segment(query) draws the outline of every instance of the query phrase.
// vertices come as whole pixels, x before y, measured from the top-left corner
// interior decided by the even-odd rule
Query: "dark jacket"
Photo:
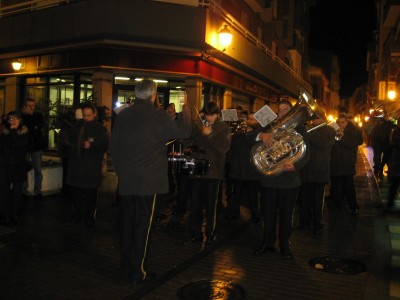
[[[328,183],[330,180],[330,166],[331,150],[335,142],[335,137],[336,131],[330,126],[323,126],[314,130],[309,133],[310,148],[310,152],[311,156],[308,162],[300,172],[302,182],[313,183]]]
[[[230,151],[232,154],[232,159],[230,168],[229,177],[236,179],[247,180],[259,180],[262,176],[260,172],[258,172],[254,166],[251,161],[251,154],[253,143],[249,143],[246,137],[246,133],[236,133],[232,138],[232,142]]]
[[[212,127],[212,132],[210,135],[206,136],[201,135],[199,127],[193,126],[192,141],[192,145],[197,146],[200,150],[193,153],[194,159],[204,159],[209,160],[210,164],[209,172],[205,175],[192,175],[191,178],[204,178],[221,179],[224,177],[224,173],[226,156],[231,144],[231,131],[229,126],[224,122],[218,119],[217,119]]]
[[[344,134],[342,139],[338,141],[335,141],[334,145],[331,151],[331,176],[352,175],[356,175],[356,166],[358,146],[362,144],[358,137],[358,132],[348,126],[344,129]]]
[[[3,128],[3,132],[0,136],[0,168],[5,171],[9,180],[13,182],[21,182],[26,180],[26,155],[28,150],[29,140],[29,136],[28,129],[25,125],[19,130],[13,129]]]
[[[113,165],[118,176],[119,184],[119,191],[120,195],[136,195],[143,196],[163,193],[167,193],[169,189],[167,171],[168,164],[166,143],[171,139],[176,138],[188,138],[191,132],[190,107],[183,106],[183,117],[177,121],[172,120],[164,111],[156,110],[150,100],[137,99],[132,106],[125,109],[119,113],[114,126],[111,138],[111,154]]]
[[[69,152],[67,184],[74,186],[86,188],[95,188],[100,186],[102,174],[102,163],[104,155],[108,148],[109,136],[106,129],[102,124],[95,120],[90,122],[85,122],[81,120],[73,125],[69,133],[69,143],[70,147]],[[84,140],[88,139],[89,137],[94,139],[89,149],[84,149],[83,144]]]
[[[385,151],[389,149],[390,147],[390,135],[392,130],[394,126],[392,122],[382,119],[376,123],[371,132],[370,137],[370,143],[373,148],[373,149],[377,149],[374,151]]]
[[[43,131],[44,123],[44,119],[42,114],[38,112],[34,112],[33,115],[26,114],[22,114],[22,118],[25,126],[28,128],[30,137],[30,142],[28,152],[35,152],[44,150],[46,148],[44,138]]]
[[[392,129],[390,138],[391,154],[389,168],[389,176],[400,176],[400,129],[397,125]]]

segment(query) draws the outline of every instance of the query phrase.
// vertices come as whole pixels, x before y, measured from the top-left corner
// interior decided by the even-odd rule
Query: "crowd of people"
[[[157,83],[144,79],[135,86],[135,101],[117,112],[110,137],[104,126],[97,119],[97,111],[94,105],[86,103],[76,110],[74,122],[61,131],[59,149],[63,167],[63,193],[70,200],[69,226],[82,222],[92,231],[95,227],[98,189],[102,180],[102,166],[105,154],[110,150],[111,160],[118,178],[117,199],[121,214],[121,257],[120,266],[124,277],[137,284],[153,279],[156,275],[146,271],[146,257],[158,196],[168,194],[176,198],[176,210],[170,223],[178,226],[183,221],[183,215],[188,214],[189,238],[184,244],[209,245],[218,240],[218,222],[241,218],[241,205],[248,205],[252,223],[263,226],[263,234],[258,247],[254,251],[254,256],[279,251],[281,259],[291,260],[293,256],[290,245],[292,230],[309,230],[317,236],[324,230],[325,199],[330,199],[331,208],[357,216],[359,211],[353,178],[356,173],[357,150],[364,140],[360,131],[343,113],[336,119],[337,129],[325,124],[325,120],[319,115],[295,126],[294,130],[301,138],[305,151],[299,159],[284,161],[277,174],[267,175],[256,168],[250,158],[255,145],[261,143],[268,149],[277,143],[280,137],[271,123],[263,128],[256,120],[253,113],[237,109],[239,121],[233,125],[222,120],[221,111],[216,102],[208,101],[200,112],[188,106],[186,95],[181,113],[177,113],[172,103],[161,110],[157,96]],[[27,98],[20,112],[12,111],[5,116],[0,128],[0,223],[8,225],[17,225],[20,204],[27,178],[27,170],[34,169],[34,199],[41,200],[41,159],[44,148],[43,131],[43,116],[35,110],[35,101]],[[374,152],[374,169],[377,176],[382,174],[384,164],[388,164],[391,183],[388,208],[393,208],[395,194],[400,184],[400,126],[391,126],[385,121],[380,121],[371,135]],[[294,109],[290,101],[280,101],[277,106],[277,123],[285,121]],[[298,206],[298,224],[294,224],[294,211]],[[222,190],[227,197],[221,201]]]

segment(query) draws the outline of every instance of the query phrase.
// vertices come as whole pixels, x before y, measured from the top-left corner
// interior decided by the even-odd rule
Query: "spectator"
[[[394,202],[396,195],[400,182],[400,118],[397,119],[397,124],[392,130],[390,137],[391,156],[390,161],[389,174],[388,172],[390,185],[388,195],[388,201],[386,211],[391,211],[394,207]]]
[[[371,132],[370,139],[371,146],[373,150],[373,161],[374,165],[373,167],[375,176],[379,179],[383,176],[383,171],[385,164],[388,164],[390,159],[390,153],[391,149],[390,144],[390,135],[393,128],[393,124],[389,121],[383,118],[379,118]]]
[[[43,131],[44,123],[44,119],[42,113],[36,111],[36,104],[34,99],[29,98],[24,101],[22,112],[22,117],[24,125],[28,127],[30,138],[30,143],[28,151],[31,160],[33,165],[34,175],[34,185],[33,190],[35,199],[40,201],[42,197],[41,193],[43,176],[42,173],[42,159],[43,151],[45,147]]]
[[[26,157],[29,144],[29,137],[28,128],[24,125],[20,114],[14,111],[7,113],[6,125],[4,124],[3,132],[0,136],[0,224],[7,225],[16,225],[18,222],[18,216],[23,187],[23,184],[27,178],[26,172],[28,171]]]
[[[93,105],[88,103],[83,105],[82,110],[83,119],[74,124],[70,131],[69,138],[70,149],[69,153],[68,164],[67,184],[70,186],[72,202],[72,214],[69,225],[71,225],[84,219],[89,230],[93,230],[95,226],[95,221],[97,201],[97,190],[100,185],[102,177],[102,165],[104,154],[107,151],[109,138],[106,128],[101,123],[97,121],[97,110]]]
[[[359,207],[356,198],[356,194],[353,177],[356,173],[356,167],[358,146],[362,144],[362,140],[358,139],[358,133],[350,126],[348,126],[348,122],[345,114],[340,114],[336,122],[339,127],[338,132],[342,133],[342,137],[335,141],[334,145],[331,151],[331,187],[330,187],[332,199],[334,204],[337,208],[341,209],[343,196],[345,194],[353,215],[358,215],[359,211]]]

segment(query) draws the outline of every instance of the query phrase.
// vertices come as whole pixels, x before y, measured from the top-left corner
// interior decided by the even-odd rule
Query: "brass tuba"
[[[302,135],[295,131],[296,127],[316,117],[322,119],[322,123],[316,126],[307,128],[307,133],[322,126],[326,125],[326,118],[320,113],[321,109],[317,109],[315,101],[308,93],[301,89],[299,99],[295,106],[281,119],[276,120],[271,126],[267,132],[273,134],[275,142],[271,147],[266,146],[263,141],[258,141],[253,147],[251,153],[251,161],[259,172],[266,176],[275,176],[283,172],[283,166],[288,163],[292,163],[302,158],[305,154],[306,148]]]

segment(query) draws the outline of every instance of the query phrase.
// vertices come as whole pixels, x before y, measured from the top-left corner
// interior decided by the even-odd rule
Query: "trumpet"
[[[339,128],[336,132],[335,139],[337,141],[343,140],[342,139],[344,135],[344,131],[340,129]]]
[[[231,130],[231,134],[233,135],[237,133],[246,133],[250,131],[251,131],[251,129],[250,124],[246,121],[226,121]]]

